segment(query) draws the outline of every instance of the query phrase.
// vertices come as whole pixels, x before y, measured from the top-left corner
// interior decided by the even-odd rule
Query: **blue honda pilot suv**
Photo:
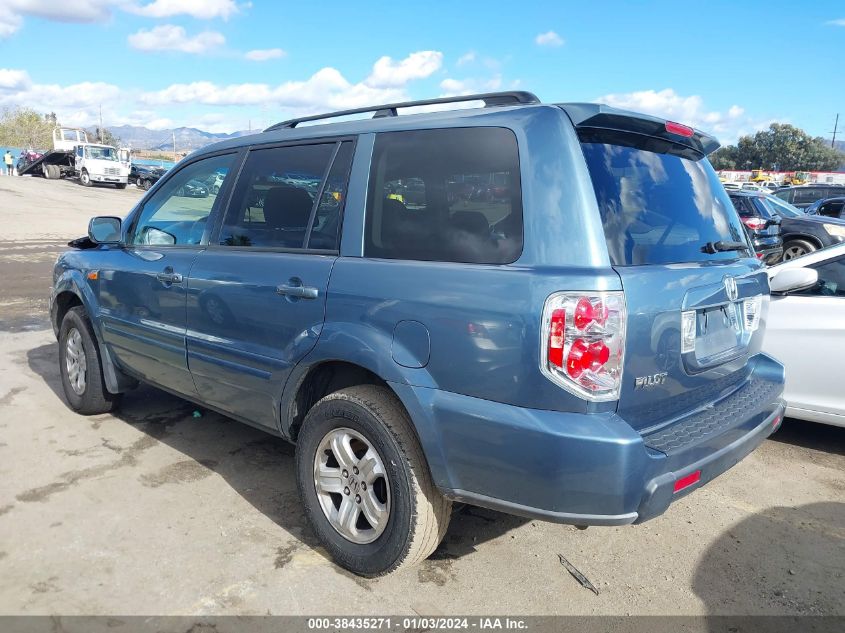
[[[659,515],[676,499],[719,475],[748,454],[780,425],[784,367],[760,351],[769,297],[769,280],[706,156],[719,146],[712,138],[681,124],[594,104],[543,104],[530,93],[510,92],[380,106],[282,122],[259,134],[213,144],[184,159],[151,189],[125,219],[99,216],[56,262],[51,307],[66,401],[81,414],[105,413],[117,404],[121,393],[143,381],[296,443],[296,474],[304,508],[316,534],[341,566],[372,577],[418,562],[431,554],[445,534],[453,501],[579,526],[635,524]],[[405,115],[404,107],[468,101],[477,107]],[[222,182],[218,191],[202,198],[185,196],[190,182]],[[337,116],[370,112],[373,117],[337,122]]]

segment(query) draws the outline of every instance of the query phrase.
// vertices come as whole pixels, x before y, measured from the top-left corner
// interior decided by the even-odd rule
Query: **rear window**
[[[378,135],[374,146],[367,203],[365,256],[396,259],[495,264],[513,263],[521,254],[523,242],[523,224],[517,143],[512,131],[500,128],[455,128],[384,133]]]
[[[733,259],[747,254],[743,251],[723,251],[707,254],[706,244],[720,241],[747,243],[744,231],[734,208],[708,161],[666,153],[657,153],[629,146],[594,142],[582,142],[582,147],[591,176],[600,211],[610,257],[613,265],[665,264]]]

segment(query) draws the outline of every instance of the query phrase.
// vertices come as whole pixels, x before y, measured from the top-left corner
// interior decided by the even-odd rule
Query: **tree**
[[[93,140],[106,145],[110,145],[115,147],[119,147],[121,143],[121,139],[117,137],[110,131],[106,128],[95,127],[93,131]]]
[[[716,169],[758,169],[789,171],[833,171],[845,163],[845,154],[830,147],[826,141],[820,137],[812,137],[799,128],[791,125],[774,123],[766,130],[760,131],[752,136],[742,136],[735,145],[722,147],[711,155],[711,162]]]
[[[0,114],[0,145],[15,147],[39,149],[43,150],[52,148],[52,131],[55,125],[55,114],[44,116],[29,108],[10,109],[6,108]]]

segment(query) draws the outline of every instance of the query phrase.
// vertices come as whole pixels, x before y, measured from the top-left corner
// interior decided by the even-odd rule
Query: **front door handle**
[[[182,275],[178,273],[169,272],[165,271],[157,274],[157,278],[160,282],[165,284],[182,283],[183,279]]]
[[[305,286],[301,284],[301,280],[296,279],[292,279],[290,284],[284,284],[277,286],[276,291],[277,294],[293,298],[310,299],[317,299],[319,294],[318,288],[314,287]]]

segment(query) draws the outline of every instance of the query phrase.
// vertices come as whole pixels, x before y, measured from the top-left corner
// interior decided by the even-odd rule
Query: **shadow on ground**
[[[782,427],[770,438],[775,441],[838,455],[845,456],[845,428],[787,418],[784,422]]]
[[[94,416],[87,419],[95,430],[114,423],[114,417],[178,451],[188,458],[161,471],[142,475],[142,482],[152,487],[168,483],[186,482],[197,478],[198,470],[208,469],[220,475],[231,487],[254,507],[308,547],[316,548],[318,543],[305,518],[295,482],[294,447],[285,441],[147,385],[124,395],[121,405],[112,415]],[[456,508],[447,535],[439,548],[420,570],[420,581],[443,584],[447,581],[451,561],[474,552],[481,543],[494,539],[525,523],[526,519],[469,506]],[[64,400],[58,369],[58,352],[56,344],[48,344],[28,351],[27,362],[31,370],[42,378],[58,399]],[[280,548],[276,564],[278,568],[289,562],[293,551],[289,548]]]
[[[708,614],[797,615],[845,615],[845,503],[826,502],[793,507],[774,507],[746,518],[728,530],[704,552],[697,567],[693,582],[694,593],[705,603]],[[795,622],[783,622],[789,627],[795,627]]]

